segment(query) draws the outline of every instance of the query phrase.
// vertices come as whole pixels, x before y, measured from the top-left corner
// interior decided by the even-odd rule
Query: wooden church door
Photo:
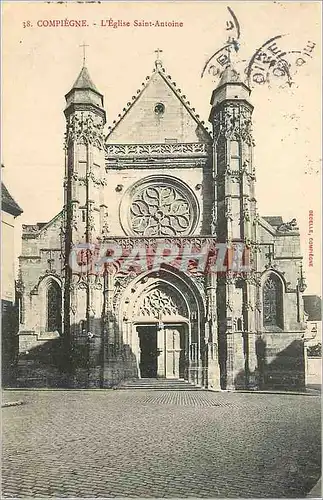
[[[181,354],[182,348],[182,344],[181,340],[182,334],[181,327],[165,327],[164,331],[165,339],[165,374],[166,378],[180,378],[180,363],[182,358]]]

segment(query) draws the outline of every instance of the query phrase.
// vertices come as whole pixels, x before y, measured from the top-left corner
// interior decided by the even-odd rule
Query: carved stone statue
[[[278,232],[283,232],[296,231],[299,229],[295,218],[294,217],[291,221],[281,224],[277,229]]]

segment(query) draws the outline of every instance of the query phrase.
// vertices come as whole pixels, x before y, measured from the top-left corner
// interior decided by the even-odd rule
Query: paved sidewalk
[[[216,393],[205,391],[100,391],[9,391],[11,401],[24,400],[24,405],[3,408],[3,449],[2,498],[27,497],[82,497],[99,498],[117,497],[174,498],[303,498],[313,488],[320,475],[320,398],[295,395],[233,393]]]

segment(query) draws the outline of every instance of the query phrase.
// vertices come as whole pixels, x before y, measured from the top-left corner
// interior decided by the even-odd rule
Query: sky
[[[278,43],[280,49],[289,53],[290,71],[293,83],[288,85],[286,78],[271,78],[263,84],[252,82],[253,126],[256,145],[254,155],[257,175],[256,194],[260,215],[281,215],[286,222],[296,218],[300,227],[304,265],[308,286],[306,293],[321,294],[321,80],[321,2],[204,2],[198,1],[174,2],[59,2],[2,2],[2,162],[5,166],[2,172],[4,183],[25,212],[17,220],[15,253],[19,256],[21,225],[50,220],[62,208],[63,196],[64,154],[63,149],[65,126],[63,111],[65,103],[64,95],[69,91],[82,67],[83,49],[79,46],[86,43],[86,64],[93,80],[104,97],[109,126],[153,70],[157,47],[162,49],[161,57],[164,66],[203,120],[208,123],[210,96],[219,79],[207,71],[200,77],[204,64],[226,42],[234,20],[227,7],[234,12],[240,27],[239,52],[233,56],[242,75],[258,48],[274,36],[283,35]],[[87,27],[60,26],[45,28],[46,21],[85,20]],[[314,226],[312,236],[314,243],[313,267],[309,267],[309,210],[313,210]],[[134,26],[134,20],[149,22],[182,22],[183,27]],[[114,28],[107,26],[109,20],[130,22],[130,26]],[[305,62],[298,66],[292,51],[300,51]],[[303,56],[309,42],[314,47],[309,56]]]

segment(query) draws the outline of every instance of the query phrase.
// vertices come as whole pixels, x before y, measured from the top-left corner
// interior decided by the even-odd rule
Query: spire
[[[212,122],[215,110],[220,104],[227,101],[238,100],[248,102],[251,107],[250,98],[251,89],[243,82],[240,75],[233,65],[230,50],[229,51],[228,58],[226,66],[222,73],[218,84],[214,90],[213,90],[210,102],[211,106],[209,121]]]
[[[73,89],[88,89],[92,90],[96,92],[99,92],[97,88],[93,82],[91,78],[87,68],[83,65],[83,66],[72,88]]]
[[[221,77],[217,86],[217,87],[221,87],[223,85],[231,83],[242,83],[241,78],[239,74],[233,67],[231,62],[231,60],[222,73]]]
[[[239,45],[237,41],[229,37],[226,43],[227,43],[226,49],[227,55],[227,63],[221,75],[217,88],[221,87],[223,85],[233,83],[243,83],[240,76],[239,72],[235,68],[235,62],[237,62],[237,54],[239,50]]]
[[[86,66],[86,48],[90,46],[84,43],[83,44],[79,46],[83,49],[83,61],[82,68],[71,90],[75,89],[80,90],[92,90],[95,92],[100,94],[97,88],[93,82]]]
[[[93,82],[91,78],[87,68],[84,64],[74,84],[69,92],[65,95],[66,103],[65,111],[64,112],[66,116],[75,110],[75,106],[92,106],[103,115],[105,116],[104,106],[103,101],[103,95],[99,91]]]

